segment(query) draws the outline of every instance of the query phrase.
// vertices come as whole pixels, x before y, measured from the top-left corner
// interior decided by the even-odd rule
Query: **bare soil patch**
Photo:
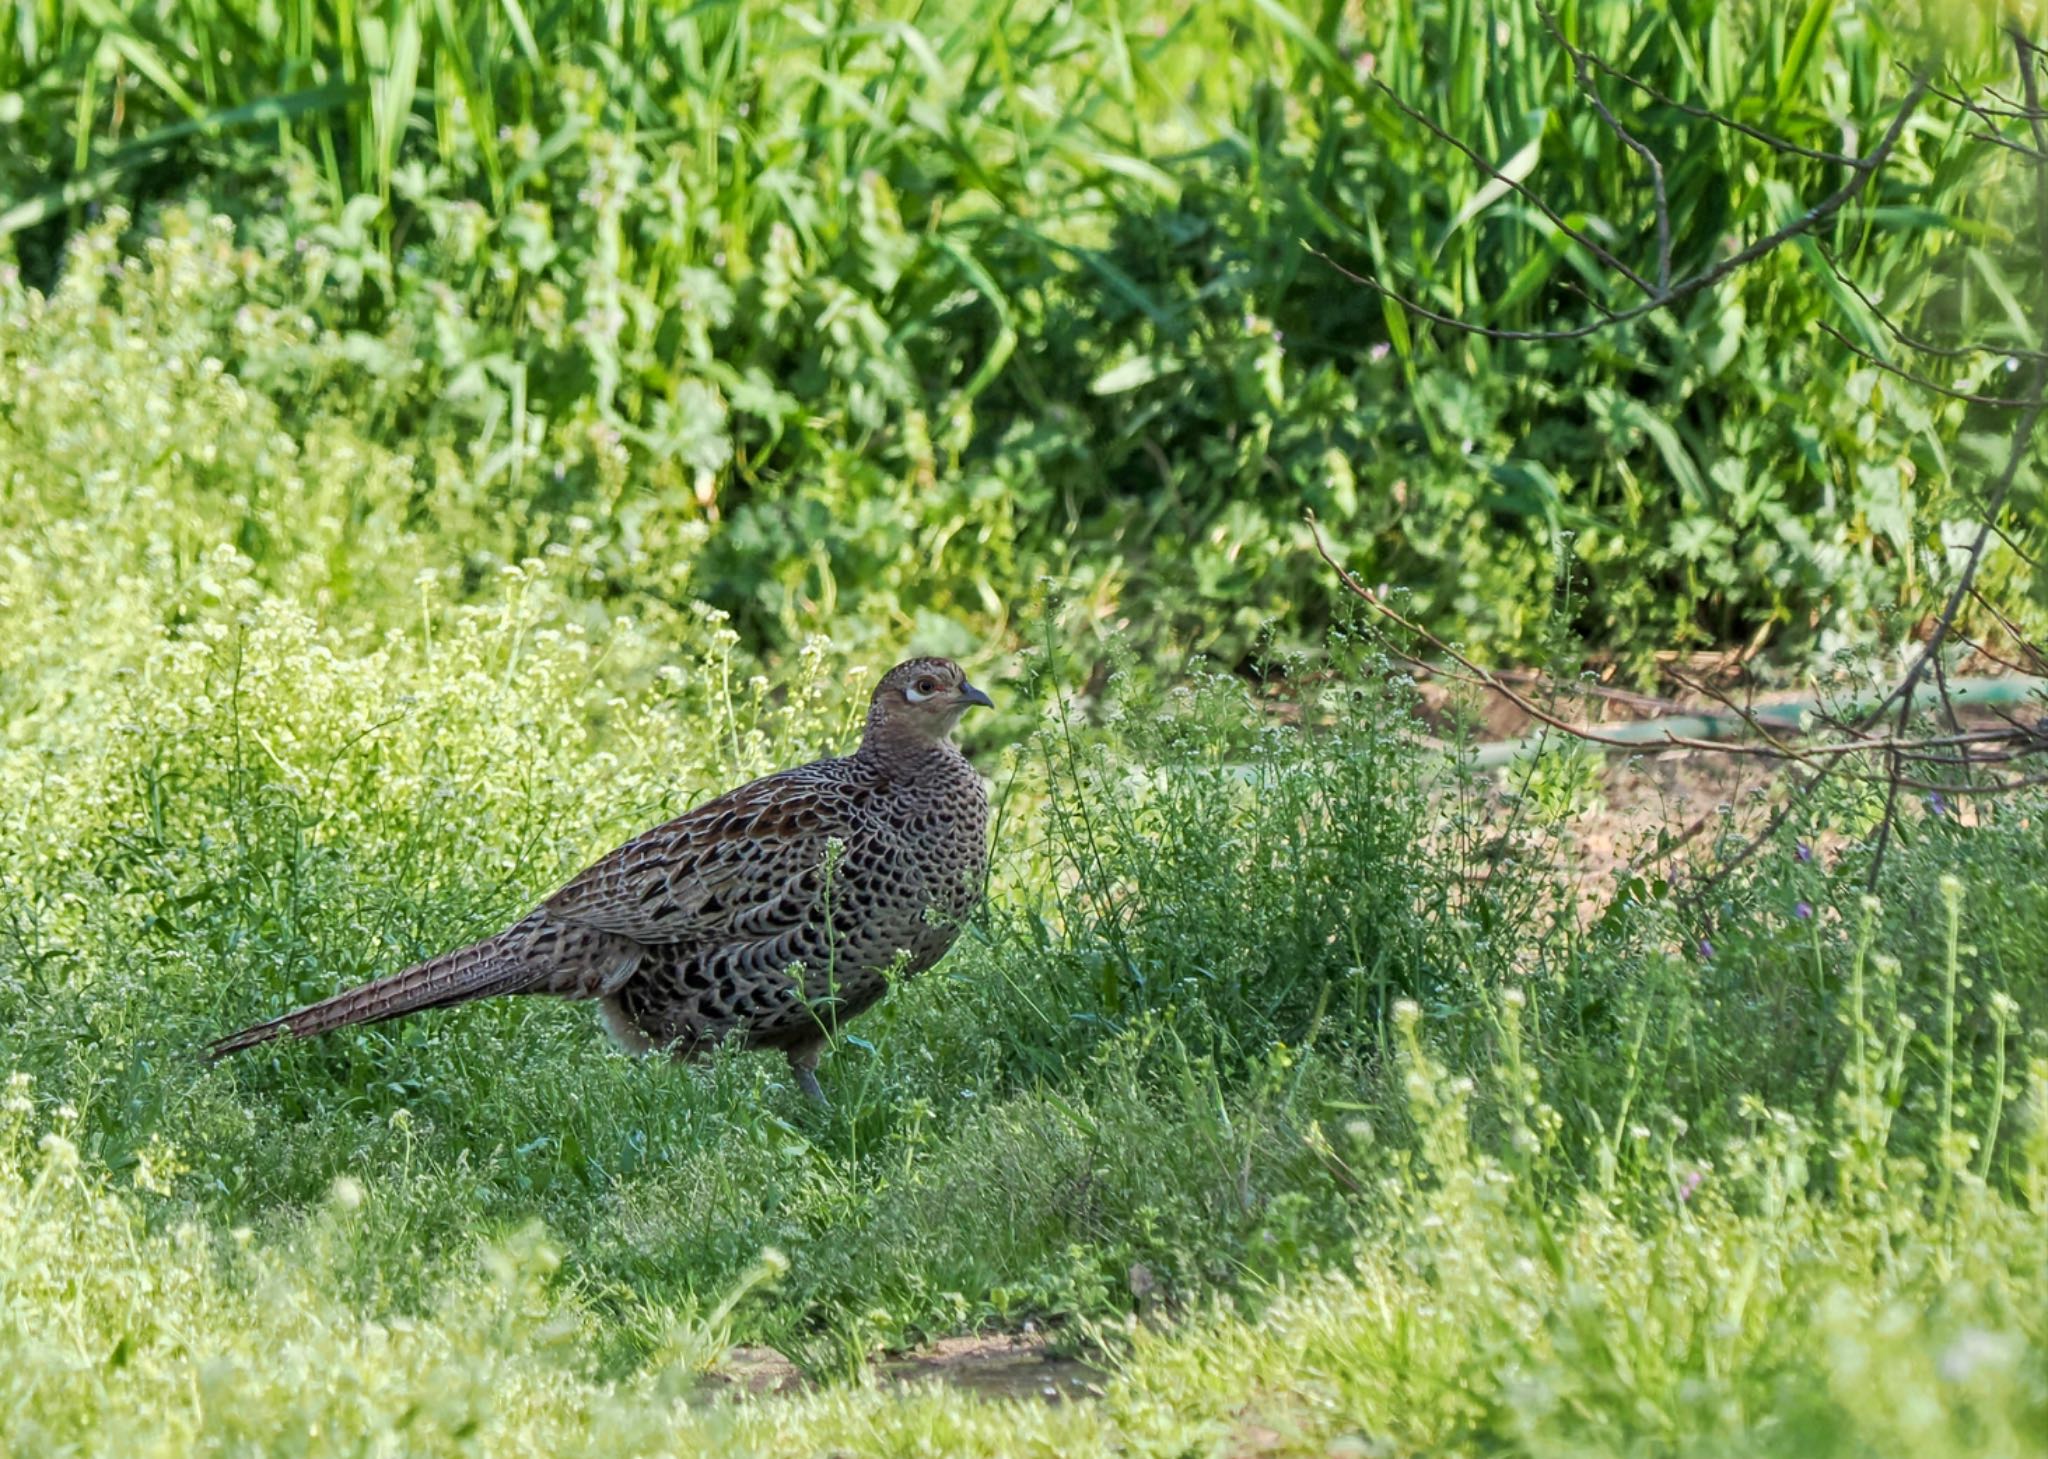
[[[904,1386],[935,1381],[985,1399],[1015,1398],[1060,1403],[1101,1396],[1105,1371],[1073,1356],[1055,1352],[1048,1340],[1030,1335],[996,1334],[942,1339],[919,1351],[878,1359],[875,1365],[880,1380]],[[783,1355],[768,1348],[741,1346],[730,1351],[722,1364],[705,1378],[705,1390],[712,1395],[744,1392],[759,1395],[793,1393],[814,1384]]]

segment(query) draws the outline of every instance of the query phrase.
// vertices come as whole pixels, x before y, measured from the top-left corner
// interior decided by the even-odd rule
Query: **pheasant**
[[[688,1059],[728,1040],[784,1052],[801,1091],[823,1104],[815,1070],[828,1033],[881,998],[890,972],[921,973],[943,957],[980,896],[987,857],[987,800],[982,782],[949,737],[967,708],[993,704],[949,659],[919,657],[892,667],[873,692],[859,749],[755,780],[632,839],[582,872],[513,926],[489,938],[219,1039],[208,1050],[214,1060],[285,1036],[304,1037],[499,995],[542,994],[598,1000],[611,1035],[631,1051],[663,1050]]]

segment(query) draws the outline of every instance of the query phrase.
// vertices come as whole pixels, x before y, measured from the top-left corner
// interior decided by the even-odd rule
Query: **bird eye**
[[[928,696],[936,692],[936,683],[931,679],[927,678],[920,680],[916,686],[920,694]]]

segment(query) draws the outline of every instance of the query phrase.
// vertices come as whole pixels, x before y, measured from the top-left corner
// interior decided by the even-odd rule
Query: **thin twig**
[[[2041,116],[2024,108],[2013,107],[2008,104],[2004,106],[1989,106],[1973,98],[1931,86],[1930,93],[1940,99],[1978,116],[2010,120],[2040,120]]]
[[[2040,737],[2030,731],[2013,729],[1969,731],[1915,739],[1900,734],[1881,738],[1858,738],[1846,743],[1791,746],[1760,725],[1755,725],[1764,738],[1764,744],[1666,733],[1661,739],[1647,741],[1625,738],[1561,718],[1390,605],[1382,595],[1362,584],[1332,555],[1313,511],[1305,514],[1319,556],[1331,568],[1346,591],[1369,605],[1375,612],[1457,665],[1465,681],[1498,695],[1534,721],[1585,742],[1634,754],[1687,750],[1780,759],[1813,766],[1826,761],[1876,753],[1890,755],[1952,749],[1961,745],[2029,744]],[[1411,663],[1422,663],[1416,656],[1396,649],[1398,656]],[[1755,724],[1754,713],[1737,709],[1738,715]]]
[[[1991,396],[1945,385],[1926,376],[1894,364],[1855,342],[1840,330],[1825,321],[1815,320],[1816,327],[1829,335],[1859,358],[1881,370],[1926,390],[1950,398],[1987,407],[2013,409],[2024,408],[2034,403],[2027,398]]]
[[[1647,96],[1657,104],[1755,140],[1775,151],[1836,166],[1855,166],[1858,159],[1850,155],[1807,147],[1712,109],[1679,101],[1591,52],[1580,49],[1563,37],[1551,13],[1542,12],[1552,33],[1575,59],[1581,58],[1603,74]]]
[[[1576,83],[1605,125],[1620,142],[1644,161],[1650,173],[1658,250],[1657,255],[1656,288],[1645,292],[1662,293],[1669,291],[1671,280],[1671,220],[1663,167],[1655,152],[1628,130],[1605,103],[1595,82],[1589,56],[1568,40],[1556,18],[1546,9],[1539,10],[1544,23],[1556,41],[1571,57]]]
[[[1958,610],[1973,585],[1992,533],[1992,524],[2002,512],[2045,404],[2039,394],[2048,371],[2038,361],[2033,368],[2035,399],[2022,411],[2014,425],[2007,460],[1988,498],[1982,522],[1959,576],[1927,641],[1898,685],[1860,723],[1864,729],[1883,716],[1891,704],[1900,703],[1903,712],[1909,711],[1915,691],[1951,633]]]
[[[1709,267],[1664,288],[1650,298],[1597,321],[1564,330],[1509,330],[1476,324],[1425,306],[1376,280],[1346,268],[1321,250],[1304,243],[1305,248],[1341,275],[1421,317],[1467,333],[1501,341],[1566,341],[1584,338],[1617,324],[1629,322],[1677,303],[1712,286],[1830,218],[1860,194],[1897,145],[1926,90],[1925,76],[1916,78],[1883,136],[1869,153],[1852,165],[1852,177],[1834,192],[1787,223]]]
[[[1891,695],[1861,722],[1866,727],[1884,714],[1889,703],[1898,703],[1898,725],[1901,732],[1909,719],[1918,686],[1932,665],[1945,699],[1945,681],[1939,656],[1966,595],[1972,590],[1977,573],[2048,399],[2048,360],[2036,357],[2029,370],[2029,402],[2015,421],[2006,463],[1987,500],[1982,521],[1958,579],[1923,648]],[[2039,48],[2013,23],[2009,28],[2029,114],[2042,112],[2033,58]],[[1899,784],[1898,760],[1894,755],[1887,763],[1892,780],[1867,881],[1873,889],[1878,884],[1894,818]],[[2036,161],[2034,194],[2037,249],[2048,254],[2048,167]],[[2048,130],[2041,115],[2031,115],[2028,123],[2037,149],[2048,159]],[[2048,331],[2048,316],[2035,319],[2036,331]],[[1995,782],[2002,789],[2016,789],[2028,782]],[[2038,342],[2048,349],[2048,337]],[[1948,787],[1933,787],[1946,794]]]
[[[1994,605],[1973,585],[1970,590],[1972,597],[1980,606],[1993,615],[2019,648],[2031,658],[2035,666],[2026,672],[2038,675],[2048,675],[2048,655],[2034,645],[2008,615]]]
[[[2014,152],[2037,162],[2048,161],[2048,153],[2028,145],[1989,131],[1974,131],[1968,134],[1974,140],[1990,143]]]
[[[1991,354],[2014,360],[2032,360],[2048,357],[2048,353],[2014,345],[1970,344],[1951,346],[1940,346],[1907,334],[1895,324],[1883,306],[1875,300],[1841,266],[1828,246],[1823,243],[1816,246],[1836,280],[1853,293],[1878,322],[1904,347],[1936,357],[1959,358],[1980,354]]]
[[[1657,292],[1653,285],[1582,230],[1572,226],[1535,190],[1496,167],[1480,152],[1408,102],[1377,76],[1370,84],[1400,112],[1423,127],[1439,140],[1459,151],[1490,178],[1505,185],[1534,207],[1562,233],[1586,249],[1598,260],[1621,274],[1646,294]]]

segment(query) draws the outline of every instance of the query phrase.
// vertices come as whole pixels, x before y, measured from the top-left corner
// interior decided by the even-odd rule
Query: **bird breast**
[[[908,950],[913,972],[929,967],[949,948],[980,897],[987,859],[987,798],[980,781],[964,760],[956,756],[936,774],[887,788],[869,803],[867,834],[857,834],[844,850],[840,882],[846,907],[835,910],[834,920],[847,929],[886,921],[892,949]]]

